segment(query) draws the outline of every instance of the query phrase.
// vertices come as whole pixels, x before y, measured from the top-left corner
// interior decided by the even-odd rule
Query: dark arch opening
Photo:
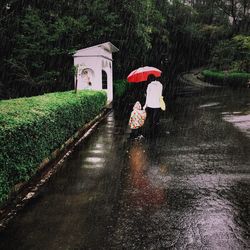
[[[107,74],[103,69],[102,72],[102,89],[107,89],[108,85],[107,87]]]

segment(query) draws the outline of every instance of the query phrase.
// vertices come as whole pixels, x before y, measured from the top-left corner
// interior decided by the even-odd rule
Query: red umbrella
[[[138,82],[147,81],[149,75],[155,75],[153,76],[157,77],[161,76],[162,71],[154,67],[144,66],[146,67],[141,67],[133,71],[129,74],[127,78],[128,82],[132,82],[136,83]]]

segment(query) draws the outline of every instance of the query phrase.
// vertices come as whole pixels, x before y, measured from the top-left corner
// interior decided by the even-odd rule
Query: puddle
[[[238,129],[249,137],[250,137],[250,114],[246,115],[236,115],[236,113],[241,113],[239,112],[234,112],[234,115],[224,115],[223,119],[226,121],[231,123]]]
[[[205,104],[199,106],[199,108],[204,108],[216,106],[220,104],[219,102],[214,102]]]

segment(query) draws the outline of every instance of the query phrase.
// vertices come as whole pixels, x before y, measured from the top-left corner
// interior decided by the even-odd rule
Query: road
[[[246,114],[250,108],[249,90],[217,90],[209,91],[205,94],[179,98],[174,104],[172,114],[168,113],[162,116],[158,137],[153,140],[130,141],[127,125],[128,114],[116,110],[112,112],[90,137],[75,151],[37,197],[33,199],[17,215],[0,235],[0,249],[48,249],[198,249],[238,249],[250,249],[250,138],[230,122],[228,116],[232,117]]]

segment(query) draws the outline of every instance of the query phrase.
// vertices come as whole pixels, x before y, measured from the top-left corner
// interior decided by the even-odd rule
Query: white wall
[[[74,57],[74,65],[80,65],[80,68],[84,68],[93,70],[93,74],[89,74],[90,80],[92,84],[91,89],[96,90],[102,90],[102,70],[104,70],[107,74],[107,81],[108,89],[104,91],[106,91],[107,92],[108,102],[112,102],[113,98],[113,66],[112,60],[106,58],[107,53],[109,53],[109,58],[112,58],[112,54],[106,51],[102,50],[104,51],[105,57],[103,56],[97,55],[96,57],[88,55],[86,56],[78,56]],[[86,89],[86,87],[84,84],[84,80],[80,73],[79,75],[78,73],[78,83],[77,89],[81,90],[82,89]]]

